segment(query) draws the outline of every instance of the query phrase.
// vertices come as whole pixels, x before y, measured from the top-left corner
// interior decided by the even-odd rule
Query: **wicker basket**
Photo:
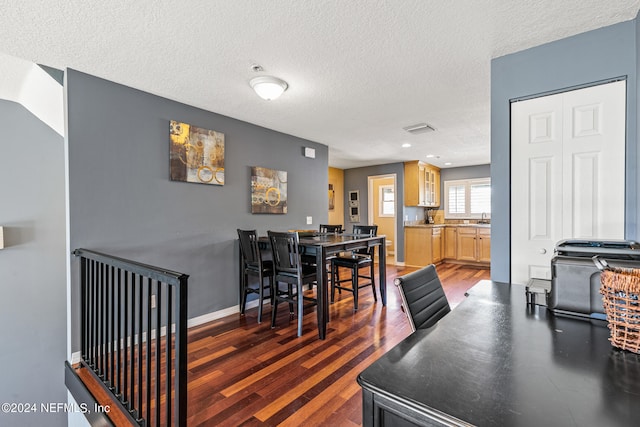
[[[610,340],[613,346],[635,353],[640,353],[640,269],[610,268],[601,272],[601,285],[600,292],[603,296],[603,304],[610,331]]]

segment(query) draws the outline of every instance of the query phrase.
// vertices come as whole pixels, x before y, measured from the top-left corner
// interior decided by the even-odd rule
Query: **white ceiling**
[[[428,161],[442,167],[490,163],[490,59],[586,31],[635,18],[640,6],[640,0],[617,1],[585,0],[192,0],[182,2],[162,0],[119,0],[107,1],[69,0],[0,0],[0,52],[61,69],[68,67],[221,114],[328,145],[330,166],[346,168],[425,158],[429,153],[438,156]],[[288,81],[289,89],[276,101],[263,101],[249,88],[248,81],[256,75],[249,67],[257,62],[265,71],[257,75],[273,75]],[[401,128],[424,121],[435,127],[437,131],[413,136]],[[405,141],[412,144],[411,148],[400,148]]]

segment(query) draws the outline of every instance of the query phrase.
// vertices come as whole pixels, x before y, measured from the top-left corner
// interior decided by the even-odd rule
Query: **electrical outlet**
[[[306,223],[307,225],[311,225],[313,223],[312,220],[312,216],[307,216],[306,219]]]
[[[151,298],[151,307],[152,309],[156,308],[156,295],[152,295]]]

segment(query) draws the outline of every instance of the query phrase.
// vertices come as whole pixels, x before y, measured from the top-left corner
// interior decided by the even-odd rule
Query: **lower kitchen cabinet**
[[[431,240],[432,234],[432,228],[428,227],[405,227],[405,265],[419,267],[428,265],[432,263],[433,254],[432,253],[432,244]]]
[[[457,227],[457,238],[456,242],[457,248],[457,254],[456,259],[459,261],[464,261],[488,263],[490,262],[490,229],[486,228],[466,227]]]
[[[457,227],[447,226],[444,230],[445,235],[444,242],[444,259],[457,259]]]
[[[432,244],[432,263],[436,264],[443,260],[443,245],[444,241],[443,239],[442,228],[438,227],[434,227],[432,230],[431,242]]]
[[[463,264],[486,265],[490,263],[490,252],[491,232],[490,228],[467,226],[439,226],[435,227],[425,226],[406,226],[405,231],[405,266],[421,267],[442,262],[444,260]]]

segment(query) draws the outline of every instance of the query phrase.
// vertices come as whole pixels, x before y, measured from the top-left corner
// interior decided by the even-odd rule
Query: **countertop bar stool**
[[[344,290],[352,292],[354,301],[354,309],[358,310],[358,290],[371,285],[374,300],[377,301],[376,290],[375,292],[374,257],[375,246],[371,247],[352,252],[347,254],[343,254],[331,259],[331,302],[334,302],[336,288],[340,292]],[[366,226],[364,225],[354,225],[353,230],[353,234],[359,234],[373,236],[377,235],[377,225]],[[340,267],[347,268],[351,270],[351,277],[344,279],[339,278]],[[359,274],[361,268],[369,268],[368,275]],[[368,279],[370,281],[360,285],[360,278]],[[347,282],[351,282],[350,288],[342,284]]]
[[[258,241],[256,230],[245,230],[237,229],[240,243],[240,247],[243,260],[242,279],[242,291],[240,307],[241,314],[245,313],[246,304],[248,295],[252,293],[257,293],[259,298],[258,305],[258,323],[262,322],[263,305],[264,299],[268,298],[273,306],[273,262],[269,260],[263,260]],[[254,288],[250,287],[248,282],[249,275],[254,275],[258,277],[258,287]],[[265,278],[269,280],[265,286]],[[264,292],[268,289],[268,293]]]
[[[402,300],[402,308],[408,318],[413,333],[418,329],[427,329],[434,325],[451,310],[440,280],[437,274],[435,266],[432,264],[421,269],[395,279],[394,283],[398,287]]]
[[[317,305],[317,299],[304,295],[303,285],[314,283],[316,279],[316,267],[302,263],[299,248],[299,238],[297,232],[278,232],[268,231],[269,238],[273,255],[274,271],[274,283],[272,288],[274,297],[271,327],[275,327],[278,305],[280,301],[289,303],[290,312],[293,316],[293,306],[297,304],[297,314],[298,322],[297,335],[302,336],[302,330],[305,302],[309,302],[308,306]],[[286,289],[279,288],[281,283],[286,284]],[[292,291],[295,285],[295,293]]]

